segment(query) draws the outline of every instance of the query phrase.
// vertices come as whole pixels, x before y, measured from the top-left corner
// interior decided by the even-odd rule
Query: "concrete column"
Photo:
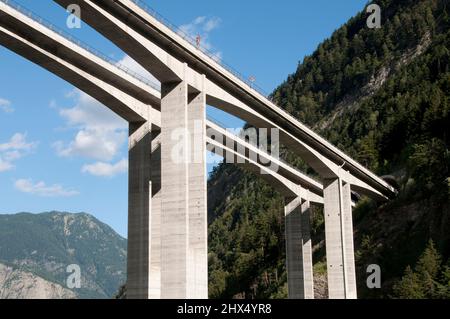
[[[204,76],[203,78],[203,88],[202,92],[189,94],[188,99],[188,126],[190,138],[189,189],[189,241],[188,288],[188,295],[190,299],[208,299],[208,259],[207,236],[207,203],[206,148],[206,95],[204,89]]]
[[[302,198],[295,198],[293,199],[286,199],[285,214],[286,251],[286,256],[288,283],[288,297],[291,299],[314,299],[313,279],[312,252],[310,234],[310,205],[309,201],[302,202]]]
[[[189,183],[188,164],[188,140],[187,127],[188,111],[187,107],[188,99],[188,87],[186,81],[175,83],[162,83],[161,102],[161,153],[162,167],[161,176],[161,203],[162,207],[161,228],[161,299],[181,299],[188,298],[188,259],[189,221],[188,210],[189,204],[188,187]]]
[[[151,136],[149,124],[139,124],[131,123],[129,129],[130,133],[129,144],[129,194],[128,237],[127,270],[127,298],[134,299],[140,298],[145,299],[149,297],[150,264],[150,229],[151,225],[150,214],[150,194],[151,190],[150,182],[151,178],[150,167],[151,141]]]
[[[149,297],[151,299],[161,299],[161,149],[160,147],[152,152],[151,157],[151,219],[151,243],[150,247],[151,251],[150,268]]]
[[[345,254],[344,254],[347,278],[347,299],[356,299],[357,297],[356,272],[354,250],[354,236],[352,216],[351,193],[351,185],[347,183],[343,185],[342,190],[344,221],[344,230]]]
[[[207,188],[206,165],[206,97],[204,89],[200,92],[188,88],[186,80],[175,83],[163,83],[161,97],[161,157],[162,161],[161,182],[161,207],[162,211],[161,224],[161,298],[188,299],[208,298],[207,228]],[[205,82],[205,77],[203,77],[203,87]]]
[[[302,203],[301,209],[302,213],[302,239],[303,247],[304,283],[305,299],[314,299],[314,289],[313,268],[312,251],[311,228],[310,224],[311,222],[311,209],[309,200],[307,200]]]
[[[351,209],[350,186],[343,187],[341,179],[338,178],[334,179],[329,179],[324,181],[324,203],[326,248],[327,268],[329,299],[339,299],[356,298],[356,286],[354,260],[353,244],[349,245],[349,238],[353,238],[353,227],[349,223],[351,220]]]

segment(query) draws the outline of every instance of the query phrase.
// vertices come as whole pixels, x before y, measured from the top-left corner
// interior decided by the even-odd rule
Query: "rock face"
[[[29,272],[22,271],[0,264],[0,299],[72,299],[77,298],[77,294],[69,289],[65,288],[58,284],[48,281]]]
[[[111,298],[125,281],[126,275],[126,240],[109,227],[92,216],[84,213],[74,214],[54,212],[39,214],[22,213],[13,215],[0,215],[0,263],[7,266],[1,267],[0,298]],[[67,270],[68,265],[78,265],[80,270],[81,288],[70,290],[66,289],[66,281],[71,274]]]

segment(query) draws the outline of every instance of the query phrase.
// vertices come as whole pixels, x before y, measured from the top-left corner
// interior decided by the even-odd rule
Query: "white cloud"
[[[71,142],[67,143],[60,141],[55,142],[54,145],[58,155],[62,157],[68,157],[81,156],[86,158],[104,161],[110,161],[119,153],[121,148],[127,139],[128,126],[126,122],[103,105],[88,95],[76,89],[69,97],[75,98],[76,103],[75,107],[62,109],[58,112],[66,120],[69,127],[79,130]]]
[[[67,145],[60,141],[56,142],[53,144],[59,156],[64,157],[69,157],[80,156],[100,160],[108,161],[113,159],[120,151],[120,149],[127,137],[126,132],[122,131],[109,130],[105,129],[93,129],[89,128],[80,130],[76,135],[73,141],[72,141]]]
[[[11,150],[24,151],[29,151],[33,149],[37,144],[36,142],[32,142],[30,143],[26,142],[26,133],[16,133],[11,137],[10,141],[2,144],[0,144],[0,152],[3,152]]]
[[[194,20],[191,24],[197,25],[202,24],[206,21],[206,17],[204,16],[200,16],[195,19]]]
[[[114,164],[111,164],[102,162],[98,162],[93,164],[85,165],[81,168],[83,173],[88,173],[95,176],[106,177],[113,177],[117,175],[122,173],[126,173],[128,169],[128,161],[125,159],[123,159],[118,162]]]
[[[207,34],[220,26],[221,22],[221,18],[215,17],[208,18],[204,16],[200,16],[196,18],[191,22],[187,24],[180,26],[180,30],[189,35],[194,36],[199,35],[197,34],[203,35]]]
[[[219,27],[222,21],[219,17],[213,17],[209,18],[204,16],[199,16],[189,23],[184,25],[180,26],[180,30],[185,34],[195,39],[199,35],[201,39],[201,47],[209,51],[215,51],[210,41],[210,33]],[[221,60],[222,56],[222,52],[216,51],[218,52],[211,52],[216,60]]]
[[[76,89],[67,96],[74,98],[76,105],[72,108],[60,110],[60,115],[68,121],[68,124],[72,126],[87,127],[94,129],[106,129],[110,130],[119,129],[123,129],[127,127],[126,122],[102,104],[87,94],[77,89]]]
[[[10,113],[14,112],[14,110],[11,105],[11,102],[5,99],[1,98],[0,99],[0,110],[6,113]]]
[[[210,32],[218,27],[219,27],[220,23],[221,23],[221,19],[216,17],[213,17],[205,22],[203,26],[203,30],[206,32]]]
[[[17,133],[12,136],[8,142],[0,144],[0,172],[9,171],[15,167],[14,162],[19,159],[27,155],[34,150],[37,146],[38,142],[26,142],[26,133]]]
[[[70,190],[63,188],[60,184],[55,184],[48,187],[45,182],[42,181],[35,183],[30,179],[18,179],[14,184],[15,188],[21,192],[39,196],[46,197],[69,197],[74,196],[79,194],[79,191]]]
[[[8,171],[14,168],[14,165],[11,163],[5,160],[3,160],[0,156],[0,172],[3,172]]]

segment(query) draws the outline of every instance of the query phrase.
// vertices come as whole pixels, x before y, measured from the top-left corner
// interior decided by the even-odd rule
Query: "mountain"
[[[72,291],[60,285],[46,280],[29,272],[23,271],[1,264],[0,265],[0,299],[73,299],[78,296]]]
[[[298,69],[270,95],[274,102],[374,172],[385,177],[399,188],[399,196],[388,203],[376,203],[362,197],[354,211],[355,245],[359,297],[366,298],[450,298],[450,153],[449,149],[450,127],[450,32],[449,5],[447,0],[377,0],[377,4],[381,7],[382,25],[380,29],[369,29],[366,24],[368,14],[361,12],[337,30],[309,56],[299,63]],[[230,165],[222,164],[214,170],[209,179],[209,250],[210,296],[214,298],[278,298],[287,296],[285,261],[283,203],[281,196],[257,176]],[[326,298],[326,264],[325,260],[323,210],[314,206],[312,225],[316,298]],[[366,285],[366,269],[368,264],[379,264],[382,272],[382,289],[368,289]],[[282,150],[282,156],[293,165],[303,170],[313,177],[318,177],[305,163],[287,150]]]
[[[111,298],[117,291],[119,286],[126,281],[126,251],[127,241],[108,226],[90,215],[85,213],[75,214],[55,212],[38,214],[21,213],[13,215],[0,215],[0,298],[12,297],[31,298]],[[67,289],[67,279],[72,272],[67,272],[68,265],[79,265],[81,275],[81,288]]]

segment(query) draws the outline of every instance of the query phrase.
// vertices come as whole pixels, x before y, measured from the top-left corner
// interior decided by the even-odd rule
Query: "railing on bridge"
[[[258,146],[258,141],[254,141],[248,140],[243,137],[242,133],[244,133],[244,129],[243,127],[239,135],[233,134],[234,135],[236,140],[242,141],[243,143],[247,143],[256,148],[265,156],[266,156],[270,159],[273,158],[278,161],[292,169],[298,171],[298,169],[296,168],[279,156],[274,157],[274,155],[273,154],[269,154],[264,148],[260,148],[259,144]],[[207,115],[207,120],[215,124],[224,130],[227,130],[227,126],[215,118],[210,115]],[[301,173],[300,170],[299,173]]]
[[[125,66],[118,61],[113,59],[105,54],[92,47],[74,36],[62,30],[47,20],[30,10],[25,8],[14,0],[0,0],[2,2],[8,5],[35,21],[41,24],[68,40],[74,43],[98,57],[110,63],[135,78],[159,91],[160,87],[153,82],[136,72]],[[213,53],[209,50],[202,46],[197,46],[196,41],[191,35],[187,34],[177,26],[148,6],[147,4],[140,0],[131,0],[137,5],[153,17],[177,34],[196,48],[215,61],[225,69],[238,78],[248,86],[262,95],[268,98],[268,94],[261,88],[252,82],[249,77],[246,77],[222,60],[218,59],[217,55]]]
[[[275,156],[267,152],[265,148],[261,148],[257,145],[257,141],[250,141],[244,138],[243,137],[242,135],[238,135],[234,134],[236,140],[239,140],[243,142],[247,143],[256,148],[265,156],[269,159],[273,158],[281,163],[285,166],[292,170],[293,170],[304,176],[311,179],[311,181],[317,182],[314,178],[304,173],[296,167],[292,165],[293,164],[288,162],[280,156],[281,154],[275,157]],[[207,114],[207,120],[215,124],[224,130],[227,130],[226,125],[221,122],[217,119]],[[241,133],[245,132],[244,131],[244,128],[243,127]]]
[[[279,156],[274,157],[274,155],[273,154],[269,154],[266,149],[262,148],[259,147],[257,141],[250,141],[244,138],[241,134],[239,135],[233,134],[236,140],[241,141],[244,143],[247,143],[259,150],[259,152],[263,154],[265,156],[272,162],[272,158],[278,161],[285,166],[303,176],[307,178],[311,179],[311,182],[316,182],[316,181],[313,177],[309,176],[305,173],[304,173],[290,163],[289,163],[281,157]],[[227,126],[215,118],[209,115],[207,115],[207,120],[218,126],[223,130],[227,130]],[[245,131],[244,130],[243,127],[241,133]],[[270,163],[265,163],[268,164]]]
[[[123,71],[139,81],[154,88],[155,90],[160,91],[160,88],[151,81],[150,81],[143,76],[123,65],[116,60],[113,59],[93,48],[84,42],[62,30],[30,10],[23,7],[14,0],[0,0],[2,2],[10,6],[30,18],[34,21],[48,28],[63,37],[67,40],[81,47],[99,58]],[[270,159],[274,156],[259,147],[257,141],[250,141],[245,139],[240,135],[235,135],[236,139],[249,144],[255,147],[262,153]],[[182,32],[179,28],[170,23],[157,13],[148,7],[142,7],[145,10],[160,21],[165,20],[164,24],[174,30],[175,33],[177,29]],[[207,119],[221,128],[227,131],[227,126],[214,117],[207,115]],[[275,159],[295,170],[297,169],[278,156]],[[139,0],[132,0],[140,5],[147,6]],[[190,42],[194,41],[191,37],[185,34],[186,39]],[[234,71],[232,71],[233,74],[241,76]],[[205,49],[203,49],[207,52],[211,53]]]
[[[84,42],[64,31],[60,29],[51,23],[47,20],[41,17],[35,13],[23,7],[14,0],[0,0],[0,1],[6,4],[20,12],[30,18],[34,21],[44,26],[63,37],[67,40],[73,43],[86,50],[92,54],[114,66],[138,80],[150,86],[156,90],[160,91],[160,87],[159,87],[153,82],[141,75],[122,64],[120,62],[109,57],[105,54],[93,48]]]
[[[167,27],[180,36],[185,40],[190,43],[193,47],[198,49],[210,58],[215,61],[225,69],[241,80],[243,82],[251,89],[256,91],[265,97],[268,98],[269,95],[260,87],[250,80],[250,77],[246,77],[241,73],[226,63],[215,54],[200,44],[198,47],[196,40],[190,35],[185,32],[179,27],[171,22],[153,9],[149,6],[142,0],[130,0],[138,6]]]

